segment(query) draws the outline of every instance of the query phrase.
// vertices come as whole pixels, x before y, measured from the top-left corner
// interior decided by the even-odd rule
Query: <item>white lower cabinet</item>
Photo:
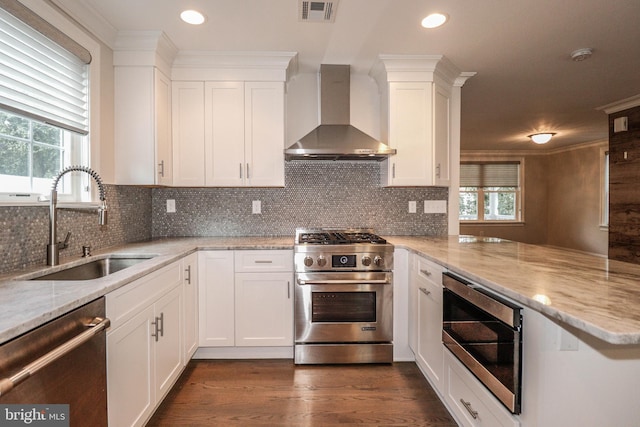
[[[183,361],[185,366],[198,348],[198,323],[199,319],[198,304],[198,256],[196,252],[183,258],[182,262],[183,278],[182,282],[183,296],[184,330],[184,356]]]
[[[520,427],[520,422],[494,398],[491,393],[446,349],[444,355],[445,377],[444,400],[456,419],[462,426],[475,427]]]
[[[442,277],[443,267],[415,254],[412,267],[411,277],[414,301],[418,305],[415,309],[417,326],[415,327],[416,339],[416,362],[433,386],[437,389],[441,389],[443,376],[443,353],[444,349],[442,343]]]
[[[182,262],[178,261],[118,289],[106,295],[106,313],[112,322],[111,327],[107,334],[107,361],[108,411],[109,425],[115,427],[144,425],[155,409],[176,381],[184,366],[183,319]]]
[[[204,347],[276,347],[293,345],[293,253],[289,250],[247,250],[245,251],[201,251],[199,257],[199,295],[200,323],[199,346]]]

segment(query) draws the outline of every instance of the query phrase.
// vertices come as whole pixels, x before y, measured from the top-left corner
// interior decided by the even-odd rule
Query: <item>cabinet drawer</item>
[[[293,271],[293,251],[289,250],[247,250],[245,251],[235,251],[235,272],[288,272]]]
[[[174,287],[181,285],[181,262],[176,262],[149,274],[106,295],[106,313],[111,321],[111,329],[115,329],[121,324],[147,306],[151,304],[162,295]]]
[[[415,254],[414,265],[415,270],[414,272],[417,276],[430,281],[438,285],[442,285],[442,274],[445,269],[440,265]]]
[[[446,379],[447,383],[445,397],[450,407],[454,412],[458,420],[462,422],[462,426],[507,427],[519,427],[520,423],[512,414],[507,411],[476,378],[445,349],[445,359]]]

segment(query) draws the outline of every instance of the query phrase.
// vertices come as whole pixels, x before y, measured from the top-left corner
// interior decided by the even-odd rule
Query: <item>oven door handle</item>
[[[298,279],[297,282],[300,285],[339,285],[343,284],[347,285],[354,284],[378,284],[387,285],[391,283],[388,279],[371,280],[363,279],[356,279],[352,280],[346,279],[324,280],[304,280]]]

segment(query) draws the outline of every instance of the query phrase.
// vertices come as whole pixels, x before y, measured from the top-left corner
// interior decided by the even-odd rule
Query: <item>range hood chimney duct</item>
[[[321,65],[320,72],[320,125],[290,147],[284,150],[285,160],[373,160],[381,161],[397,152],[391,148],[356,128],[350,124],[350,65]]]

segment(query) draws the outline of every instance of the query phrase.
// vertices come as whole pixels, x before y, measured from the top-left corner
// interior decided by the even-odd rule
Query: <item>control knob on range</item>
[[[313,265],[313,258],[309,256],[306,256],[303,261],[305,266],[308,267],[309,267]]]
[[[374,264],[379,267],[385,266],[384,265],[384,260],[383,258],[379,256],[375,256],[374,260]]]
[[[321,255],[321,256],[318,257],[317,262],[318,266],[323,267],[326,265],[327,261],[325,257]]]
[[[363,256],[361,261],[363,266],[370,266],[372,261],[370,257],[368,256]]]

